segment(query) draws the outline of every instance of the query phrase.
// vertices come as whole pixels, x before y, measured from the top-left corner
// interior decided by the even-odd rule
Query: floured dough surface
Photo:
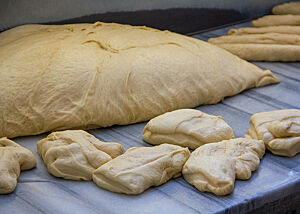
[[[300,152],[300,109],[284,109],[286,110],[281,110],[266,112],[257,113],[253,115],[250,119],[250,127],[248,131],[249,136],[254,139],[258,139],[263,140],[267,148],[274,154],[291,157],[295,155]]]
[[[266,27],[248,27],[235,29],[231,29],[228,31],[228,35],[236,35],[253,34],[260,34],[271,33],[290,34],[300,34],[300,26],[268,26]]]
[[[15,189],[17,184],[17,180],[20,174],[20,171],[32,169],[36,166],[36,161],[34,156],[31,151],[4,137],[0,139],[0,194],[7,194],[13,192]]]
[[[228,139],[234,138],[234,134],[232,129],[225,121],[222,117],[210,115],[194,109],[182,109],[166,113],[150,120],[145,127],[143,133],[143,139],[148,143],[156,145],[166,143],[173,144],[194,149],[195,149],[204,144],[208,143],[217,142]]]
[[[235,178],[245,180],[251,178],[251,172],[258,168],[260,161],[265,151],[265,147],[263,141],[243,138],[235,138],[237,139],[226,140],[216,143],[207,144],[200,147],[193,152],[188,160],[185,164],[182,172],[185,180],[196,187],[199,190],[205,192],[211,192],[217,195],[224,195],[229,194],[233,191]]]
[[[286,3],[278,5],[274,7],[273,6],[272,12],[273,14],[278,15],[283,15],[287,14],[300,15],[300,2],[288,2],[290,3]]]
[[[151,147],[134,147],[129,149],[123,154],[103,165],[96,170],[93,175],[93,181],[100,187],[113,192],[129,194],[139,194],[151,186],[158,186],[166,182],[170,179],[181,175],[182,168],[184,164],[189,157],[190,153],[188,149],[179,146],[167,144],[162,144],[162,145]]]
[[[47,136],[47,138],[43,139],[37,143],[37,151],[44,161],[48,169],[48,172],[57,177],[61,177],[65,179],[76,180],[91,180],[93,171],[102,165],[123,153],[123,146],[118,143],[103,142],[86,132],[81,130],[68,130],[66,131],[54,132]]]
[[[0,119],[0,136],[12,137],[38,134],[49,131],[72,129],[86,129],[116,125],[124,125],[148,120],[158,115],[177,109],[195,107],[199,105],[217,103],[225,97],[235,95],[248,88],[265,86],[280,81],[269,71],[265,71],[235,56],[224,50],[202,41],[167,31],[161,31],[150,28],[99,22],[93,24],[55,25],[25,25],[0,33],[0,111],[2,115]]]
[[[300,24],[300,15],[266,15],[268,16],[264,16],[253,21],[252,22],[252,26],[255,27],[275,26],[283,25],[294,26],[299,26]]]

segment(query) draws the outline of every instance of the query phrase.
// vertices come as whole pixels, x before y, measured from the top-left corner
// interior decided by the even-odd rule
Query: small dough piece
[[[34,168],[36,165],[36,159],[31,151],[4,137],[0,139],[0,194],[7,194],[13,192],[15,189],[17,184],[17,180],[20,174],[20,171],[28,170]]]
[[[269,15],[262,17],[253,21],[252,24],[253,27],[258,27],[273,26],[286,25],[291,26],[295,26],[293,25],[299,26],[300,24],[300,15]]]
[[[287,14],[300,15],[300,2],[288,2],[290,3],[286,3],[278,5],[274,7],[273,6],[272,13],[275,15],[285,15]]]
[[[57,177],[61,177],[65,179],[74,180],[91,180],[93,171],[102,165],[123,153],[123,146],[118,143],[103,142],[86,132],[81,130],[66,130],[68,131],[54,132],[52,133],[37,143],[37,149],[38,153],[42,158],[47,166],[48,172]]]
[[[291,157],[295,155],[300,152],[300,109],[286,109],[284,110],[280,110],[267,112],[263,112],[255,114],[250,118],[250,127],[248,131],[248,135],[254,139],[258,139],[263,140],[269,150],[274,154]]]
[[[207,41],[213,44],[265,44],[279,44],[296,45],[300,45],[300,35],[288,34],[271,33],[268,33],[264,34],[260,34],[240,35],[227,35],[215,38],[211,38]]]
[[[243,59],[250,61],[276,61],[291,62],[300,61],[300,46],[296,45],[287,45],[267,44],[218,44],[216,45],[238,56]]]
[[[196,187],[199,190],[205,192],[211,192],[217,195],[225,195],[229,194],[233,191],[235,178],[245,180],[249,179],[251,176],[251,172],[257,169],[260,163],[260,159],[264,156],[265,148],[263,141],[243,138],[235,138],[237,139],[226,140],[216,143],[207,144],[200,147],[193,152],[183,168],[182,172],[185,180]]]
[[[149,121],[145,127],[143,133],[143,139],[147,142],[151,144],[157,145],[165,143],[173,144],[194,149],[195,149],[202,145],[207,143],[218,142],[222,140],[225,140],[234,138],[234,134],[232,129],[225,121],[221,116],[215,116],[204,113],[198,110],[192,109],[182,109],[166,113],[155,118]]]
[[[190,153],[188,149],[179,146],[168,144],[162,144],[162,145],[151,147],[134,147],[129,149],[122,155],[99,167],[93,174],[93,180],[98,186],[113,192],[129,194],[140,194],[146,189],[152,186],[158,186],[166,182],[170,179],[181,175],[182,168],[184,164],[189,157]]]
[[[271,33],[290,34],[300,34],[300,26],[268,26],[266,27],[248,27],[236,29],[230,29],[227,34],[230,35],[236,35],[253,34],[260,34]]]

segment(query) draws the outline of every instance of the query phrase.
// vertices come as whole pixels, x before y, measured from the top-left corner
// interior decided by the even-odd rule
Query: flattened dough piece
[[[288,34],[271,33],[267,33],[265,34],[260,34],[240,35],[227,35],[215,38],[210,38],[207,42],[214,44],[265,44],[281,44],[286,45],[284,44],[291,45],[300,45],[300,35]]]
[[[42,158],[47,166],[48,172],[57,177],[61,177],[65,179],[76,180],[91,180],[93,171],[105,163],[122,154],[123,150],[123,146],[118,143],[103,142],[86,132],[81,130],[68,130],[66,131],[54,132],[47,136],[47,138],[43,139],[37,143],[37,149],[38,153]]]
[[[113,192],[129,194],[139,194],[151,186],[158,186],[166,182],[170,179],[181,175],[182,168],[190,154],[189,150],[187,148],[183,148],[179,146],[168,144],[162,144],[162,145],[151,147],[135,147],[128,149],[125,153],[103,165],[96,170],[93,175],[93,181],[100,187]]]
[[[156,145],[166,143],[173,144],[194,149],[198,148],[200,146],[207,143],[218,142],[223,140],[230,139],[234,138],[234,134],[232,129],[225,121],[221,116],[215,116],[204,113],[198,110],[192,109],[182,109],[166,113],[155,118],[149,121],[145,127],[143,133],[143,139],[148,143]]]
[[[276,26],[282,25],[295,26],[293,25],[298,26],[300,25],[300,15],[267,15],[253,21],[252,22],[252,26],[255,27]]]
[[[287,14],[300,15],[300,2],[288,2],[290,3],[286,3],[278,5],[274,7],[273,6],[272,12],[273,14],[278,15],[283,15]]]
[[[216,143],[207,144],[200,147],[193,152],[188,160],[185,164],[182,172],[185,180],[196,187],[199,190],[205,192],[211,192],[217,195],[224,195],[229,194],[233,191],[235,178],[245,180],[251,178],[251,172],[257,169],[261,159],[265,151],[265,147],[263,141],[243,138],[235,138],[237,139],[226,140]]]
[[[266,145],[266,148],[270,150],[274,154],[291,157],[295,155],[300,152],[300,109],[286,109],[284,110],[278,110],[274,111],[257,113],[251,116],[250,121],[250,127],[248,131],[248,134],[251,138],[263,140]]]
[[[8,139],[4,137],[0,139],[0,194],[7,194],[13,192],[15,189],[17,184],[17,180],[20,174],[20,171],[28,170],[34,168],[36,165],[36,159],[31,151]]]
[[[253,34],[260,34],[271,33],[290,34],[300,34],[300,26],[268,26],[266,27],[248,27],[235,29],[231,29],[228,31],[228,35],[236,35]]]
[[[217,103],[225,97],[235,95],[248,88],[265,86],[279,81],[269,70],[265,71],[215,46],[203,41],[167,31],[161,31],[150,28],[99,22],[93,24],[53,25],[38,25],[22,26],[0,33],[0,111],[2,115],[0,119],[0,136],[12,137],[37,134],[49,131],[72,129],[86,129],[116,125],[124,125],[144,121],[151,119],[166,112],[184,108],[192,108],[200,105]]]
[[[300,61],[300,46],[296,45],[288,45],[266,44],[216,44],[220,47],[238,56],[243,59],[250,61],[276,61],[291,62]]]

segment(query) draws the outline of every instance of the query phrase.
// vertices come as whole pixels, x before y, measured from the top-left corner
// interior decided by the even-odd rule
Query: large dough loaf
[[[166,31],[160,31],[150,28],[125,25],[100,23],[91,24],[81,24],[54,26],[40,25],[30,25],[18,27],[0,34],[0,136],[12,137],[37,134],[49,131],[69,129],[85,129],[99,127],[105,127],[117,124],[123,125],[147,120],[166,112],[181,108],[189,108],[204,104],[215,104],[225,97],[234,95],[248,88],[257,87],[280,82],[270,71],[264,71],[254,65],[242,60],[226,51],[202,41]]]
[[[287,14],[300,15],[300,2],[288,2],[290,3],[286,3],[275,6],[272,10],[272,13],[276,15],[283,15]]]

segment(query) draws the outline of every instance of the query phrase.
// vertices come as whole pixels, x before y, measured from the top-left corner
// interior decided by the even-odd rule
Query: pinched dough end
[[[37,147],[38,153],[42,158],[47,166],[49,173],[57,177],[61,177],[65,179],[76,180],[91,180],[93,171],[105,163],[118,156],[123,153],[123,145],[116,143],[106,143],[101,141],[85,131],[79,130],[66,130],[68,131],[54,132],[52,133],[45,138],[38,142]]]
[[[16,187],[18,178],[21,170],[28,170],[36,166],[36,161],[34,156],[31,151],[4,137],[5,138],[0,138],[0,194],[6,194],[10,193],[14,191]]]
[[[195,149],[204,144],[209,143],[216,142],[220,141],[234,138],[234,134],[232,128],[227,124],[223,118],[219,116],[215,116],[207,114],[195,109],[182,109],[166,113],[154,118],[148,122],[144,129],[143,134],[143,139],[147,142],[151,144],[156,145],[167,143]]]
[[[134,147],[129,149],[123,154],[103,165],[96,170],[93,175],[93,181],[100,187],[113,192],[129,194],[140,194],[146,189],[152,186],[157,186],[166,182],[170,179],[181,175],[182,168],[190,154],[189,150],[187,148],[183,148],[179,146],[167,144],[162,144],[162,145],[151,147]]]
[[[245,180],[251,178],[251,172],[258,168],[260,161],[265,151],[265,147],[263,141],[243,138],[238,138],[236,139],[226,140],[216,143],[207,144],[196,149],[185,164],[182,172],[186,181],[193,185],[199,190],[205,192],[211,192],[217,195],[225,195],[229,194],[233,191],[235,178]]]
[[[300,109],[286,109],[284,110],[280,110],[267,112],[263,112],[255,114],[250,118],[250,127],[248,131],[249,136],[254,139],[260,139],[264,141],[268,150],[269,150],[274,154],[278,155],[291,157],[295,155],[300,152]]]

